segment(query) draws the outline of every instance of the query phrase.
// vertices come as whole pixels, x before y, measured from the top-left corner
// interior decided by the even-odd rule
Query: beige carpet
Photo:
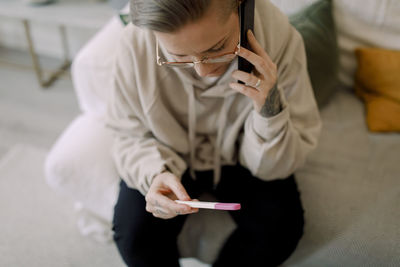
[[[1,215],[0,266],[29,266],[33,267],[54,266],[123,266],[116,249],[112,244],[99,244],[80,236],[76,229],[75,224],[73,208],[69,200],[61,197],[52,191],[46,184],[43,173],[43,163],[47,152],[38,148],[24,145],[17,145],[7,153],[0,163],[0,209]]]
[[[46,183],[43,170],[43,164],[47,151],[34,146],[20,144],[13,147],[0,161],[0,266],[37,267],[55,266],[60,267],[82,266],[87,267],[113,267],[124,266],[114,245],[115,244],[100,244],[80,235],[76,227],[75,217],[72,201],[56,194]],[[187,267],[197,267],[206,266],[192,259],[185,259],[181,261],[181,265]]]

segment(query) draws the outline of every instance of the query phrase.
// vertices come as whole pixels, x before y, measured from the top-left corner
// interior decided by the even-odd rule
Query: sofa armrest
[[[45,168],[47,183],[57,191],[65,195],[72,197],[73,200],[82,203],[83,207],[107,222],[111,222],[119,188],[119,177],[115,168],[111,155],[112,135],[105,127],[103,121],[92,115],[79,115],[61,135],[53,146],[46,159]]]
[[[112,81],[112,69],[117,45],[117,41],[121,35],[124,26],[116,15],[80,50],[74,59],[71,68],[71,74],[78,101],[80,108],[83,112],[102,115],[106,112],[106,102],[108,91],[111,87]]]

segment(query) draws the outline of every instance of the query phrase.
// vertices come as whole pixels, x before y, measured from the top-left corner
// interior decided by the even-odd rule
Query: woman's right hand
[[[198,208],[192,208],[186,205],[177,203],[173,200],[183,200],[190,201],[191,199],[187,193],[180,180],[180,179],[173,174],[169,172],[163,172],[155,177],[145,198],[146,202],[146,211],[147,211],[153,214],[153,216],[164,219],[168,219],[176,217],[178,215],[189,214],[193,213],[198,212]]]

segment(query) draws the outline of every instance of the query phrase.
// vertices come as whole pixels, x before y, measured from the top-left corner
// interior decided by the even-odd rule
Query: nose
[[[216,66],[212,66],[215,64],[209,64],[199,63],[194,66],[194,68],[195,70],[199,76],[204,77],[208,75],[209,74],[213,73],[217,68]]]

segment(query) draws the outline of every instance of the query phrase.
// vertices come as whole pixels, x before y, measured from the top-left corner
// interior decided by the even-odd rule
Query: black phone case
[[[255,0],[244,0],[239,6],[239,10],[240,24],[241,46],[251,50],[248,43],[247,36],[247,32],[250,28],[254,33],[254,14]],[[238,69],[249,73],[251,72],[253,67],[251,63],[239,56],[238,61]],[[242,84],[244,82],[238,81]]]

